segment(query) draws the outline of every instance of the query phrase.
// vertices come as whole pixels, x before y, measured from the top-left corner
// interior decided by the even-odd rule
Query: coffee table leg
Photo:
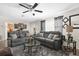
[[[28,53],[31,57],[32,53],[32,47],[30,47],[32,46],[28,47]]]

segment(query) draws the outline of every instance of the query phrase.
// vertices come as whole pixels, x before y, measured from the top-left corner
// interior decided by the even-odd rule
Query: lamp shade
[[[73,26],[67,26],[66,28],[66,32],[73,32]]]

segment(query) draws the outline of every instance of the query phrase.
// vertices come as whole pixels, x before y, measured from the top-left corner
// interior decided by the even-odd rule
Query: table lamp
[[[66,31],[66,32],[71,33],[69,32],[73,32],[73,26],[67,26]]]
[[[73,32],[73,26],[68,25],[66,28],[66,32],[68,32],[68,40],[73,40],[73,37],[71,36],[71,32]]]

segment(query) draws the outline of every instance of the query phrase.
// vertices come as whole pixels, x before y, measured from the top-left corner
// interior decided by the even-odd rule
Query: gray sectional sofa
[[[50,32],[40,32],[39,34],[36,34],[34,37],[34,39],[40,41],[41,45],[43,45],[49,47],[50,48],[56,49],[57,50],[62,48],[62,40],[64,39],[62,37],[63,35],[60,32],[57,31],[50,31]],[[51,36],[50,34],[52,34]],[[40,34],[41,33],[41,34]]]

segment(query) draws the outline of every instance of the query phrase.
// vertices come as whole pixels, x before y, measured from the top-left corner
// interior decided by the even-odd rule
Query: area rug
[[[54,50],[41,45],[39,46],[35,46],[31,48],[31,52],[30,49],[28,53],[28,48],[27,46],[25,50],[23,50],[23,46],[12,47],[11,49],[13,56],[72,56],[74,54],[70,53],[65,53],[61,50]]]

